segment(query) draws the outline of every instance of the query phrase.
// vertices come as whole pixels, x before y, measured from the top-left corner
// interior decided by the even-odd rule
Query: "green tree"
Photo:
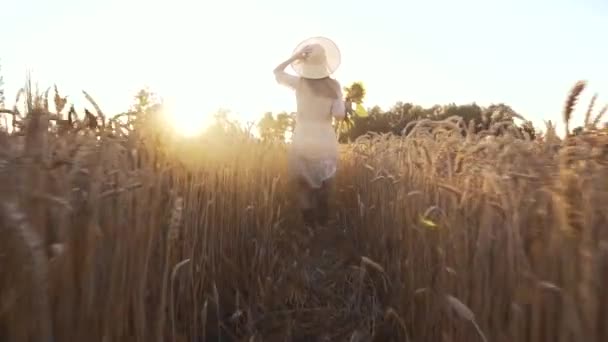
[[[277,114],[276,121],[276,130],[277,136],[281,139],[285,139],[286,132],[293,132],[295,125],[295,121],[292,115],[285,112]]]
[[[284,141],[286,137],[286,132],[292,132],[294,127],[295,123],[292,116],[287,113],[283,112],[276,115],[276,118],[271,112],[267,112],[258,123],[258,127],[261,139],[265,141]]]
[[[470,120],[475,120],[478,124],[482,118],[483,109],[475,103],[462,105],[457,105],[452,103],[448,105],[442,106],[439,112],[433,113],[432,118],[438,120],[445,119],[454,116],[458,116],[462,118],[467,125]]]
[[[472,119],[475,123],[475,131],[487,130],[496,122],[513,121],[513,118],[523,118],[509,106],[501,103],[484,108],[474,103],[470,104],[458,105],[453,103],[446,105],[437,105],[427,108],[410,103],[398,102],[387,111],[383,111],[378,107],[374,107],[368,110],[369,117],[353,117],[353,125],[344,133],[340,137],[340,142],[353,141],[359,137],[371,132],[378,133],[391,133],[397,135],[408,134],[404,130],[411,122],[422,119],[441,120],[455,116],[460,116],[467,126]],[[524,121],[519,130],[532,138],[537,136],[531,123]],[[505,134],[505,129],[494,132],[498,134]]]
[[[221,139],[243,135],[243,131],[241,127],[237,121],[230,119],[230,111],[225,109],[219,109],[213,116],[213,123],[204,130],[203,134],[204,136],[213,138],[214,139]]]
[[[158,99],[157,95],[148,88],[143,88],[138,91],[134,97],[134,102],[132,106],[132,111],[139,113],[144,113],[148,112],[151,108],[157,106],[162,102]]]
[[[145,126],[161,125],[165,123],[161,119],[161,115],[163,107],[163,102],[149,88],[141,88],[133,97],[133,102],[128,110],[117,115],[110,119],[112,125],[119,123],[126,124],[132,132],[137,132]],[[76,118],[76,113],[72,105],[69,112],[68,119],[69,122]],[[87,115],[85,109],[85,121],[87,116],[91,122],[91,115]]]
[[[269,141],[274,139],[274,128],[276,124],[276,120],[271,112],[266,112],[262,118],[258,123],[258,128],[261,139],[265,141]]]

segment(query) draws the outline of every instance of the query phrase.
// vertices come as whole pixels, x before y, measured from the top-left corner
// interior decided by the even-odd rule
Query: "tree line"
[[[408,102],[398,102],[386,110],[376,106],[362,110],[366,92],[362,83],[356,82],[344,89],[347,112],[347,120],[335,124],[339,142],[346,143],[370,133],[403,135],[407,134],[412,122],[423,119],[438,121],[456,116],[462,118],[463,123],[476,132],[486,131],[497,122],[509,122],[524,135],[534,139],[541,133],[536,130],[530,121],[526,120],[508,105],[503,103],[493,104],[484,108],[475,103],[458,105],[454,103],[443,105],[435,105],[427,108]],[[229,111],[218,111],[214,116],[211,124],[202,135],[219,138],[227,133],[236,133],[244,131],[251,132],[254,125],[257,129],[258,137],[263,142],[288,140],[296,124],[295,113],[264,113],[260,119],[244,128],[238,121],[229,119]],[[127,111],[116,116],[129,118],[128,125],[137,117],[139,121],[149,116],[145,113],[163,113],[163,100],[148,89],[143,89],[136,93],[132,107]],[[19,131],[19,118],[23,119],[15,107],[13,111],[6,110],[2,79],[0,74],[0,113],[5,115],[12,114],[13,132]],[[99,124],[104,125],[104,120],[85,108],[80,120],[82,125],[95,129]],[[67,126],[66,130],[78,125],[74,123],[78,116],[72,104],[66,118],[56,117],[56,128]],[[57,115],[63,116],[62,111],[67,106],[67,98],[61,97],[55,85],[55,101]],[[7,129],[8,120],[0,120],[0,130]],[[584,131],[583,127],[577,127],[572,130],[572,134],[580,134]],[[100,112],[99,108],[86,94],[96,111]],[[47,104],[48,89],[41,101]],[[502,130],[498,129],[495,134],[500,135]],[[520,119],[516,124],[515,119]]]
[[[531,138],[534,139],[537,133],[531,122],[526,120],[509,106],[503,103],[493,104],[487,107],[480,106],[475,103],[458,105],[453,103],[445,105],[437,105],[427,108],[407,102],[398,102],[386,111],[377,106],[368,109],[363,116],[357,115],[352,107],[361,104],[365,95],[365,90],[361,83],[354,83],[344,89],[348,113],[346,122],[339,125],[338,133],[340,142],[344,143],[355,140],[360,137],[369,133],[390,133],[398,135],[407,134],[406,129],[409,123],[422,119],[441,120],[455,116],[461,117],[467,126],[474,120],[473,125],[475,131],[487,130],[495,122],[512,121],[515,125],[514,118],[522,119],[517,127]],[[282,140],[289,136],[295,126],[295,113],[288,113],[284,112],[275,114],[266,112],[257,125],[260,137],[263,141],[273,141]]]

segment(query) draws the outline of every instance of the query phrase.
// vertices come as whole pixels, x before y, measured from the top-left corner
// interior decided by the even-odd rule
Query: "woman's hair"
[[[341,95],[340,85],[337,81],[329,77],[326,77],[321,79],[317,79],[301,78],[302,83],[312,91],[315,95],[332,99],[340,99]]]

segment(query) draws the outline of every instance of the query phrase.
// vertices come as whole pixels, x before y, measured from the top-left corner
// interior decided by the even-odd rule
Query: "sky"
[[[1,0],[0,5],[0,64],[10,105],[17,89],[22,86],[28,67],[42,89],[55,84],[79,106],[84,104],[81,89],[90,93],[107,113],[120,112],[129,106],[137,90],[146,85],[167,100],[184,129],[194,130],[220,108],[227,108],[242,121],[255,121],[266,111],[295,111],[295,99],[290,90],[276,84],[272,72],[275,66],[290,56],[295,46],[305,38],[319,35],[329,37],[337,43],[342,53],[342,64],[334,75],[344,86],[357,80],[365,83],[368,93],[365,105],[389,109],[397,100],[423,105],[476,102],[481,105],[504,102],[539,126],[545,120],[560,121],[562,108],[568,91],[577,80],[587,80],[589,85],[578,109],[576,122],[581,120],[589,99],[595,91],[599,93],[598,104],[608,103],[608,1],[604,0],[431,0],[419,1],[399,0],[351,1],[207,0]]]

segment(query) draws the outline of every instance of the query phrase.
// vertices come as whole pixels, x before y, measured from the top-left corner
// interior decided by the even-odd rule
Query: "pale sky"
[[[306,1],[266,0],[124,0],[1,0],[0,5],[0,62],[8,93],[8,103],[12,104],[15,91],[23,84],[26,67],[30,67],[43,89],[56,82],[62,91],[82,103],[81,89],[88,90],[108,114],[127,109],[136,90],[146,85],[174,103],[179,115],[203,118],[220,107],[229,108],[243,120],[257,120],[264,111],[295,111],[295,100],[291,92],[275,83],[271,69],[289,56],[300,41],[310,36],[322,35],[333,39],[342,50],[342,63],[335,76],[343,85],[362,80],[368,88],[367,106],[379,105],[386,109],[399,100],[424,105],[477,102],[480,106],[503,101],[539,125],[544,118],[559,121],[566,94],[576,80],[585,79],[590,82],[578,114],[580,119],[593,92],[600,92],[599,104],[608,103],[608,0],[602,0],[426,0],[422,1],[394,0],[310,0]]]

